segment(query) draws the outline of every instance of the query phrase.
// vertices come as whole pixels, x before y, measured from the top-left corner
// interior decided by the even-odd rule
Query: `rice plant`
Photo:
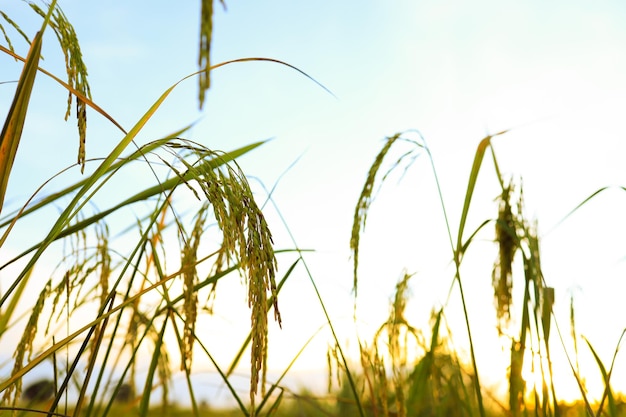
[[[470,354],[468,363],[458,360],[455,348],[439,350],[442,323],[449,305],[444,305],[434,316],[433,325],[429,332],[411,326],[411,319],[405,316],[407,274],[398,284],[395,297],[391,304],[391,315],[371,344],[361,342],[361,394],[377,415],[421,416],[426,415],[485,415],[500,411],[512,416],[532,415],[541,416],[564,416],[565,406],[559,402],[553,376],[553,346],[551,337],[556,320],[553,314],[555,289],[547,283],[542,271],[540,242],[536,220],[529,220],[525,214],[522,185],[503,178],[492,142],[495,137],[507,133],[503,131],[486,137],[478,145],[470,173],[456,239],[452,237],[451,227],[432,156],[423,137],[418,134],[419,140],[408,139],[407,132],[395,134],[387,138],[371,167],[355,209],[350,246],[353,252],[355,296],[358,282],[359,247],[375,187],[382,186],[390,172],[401,166],[404,159],[420,153],[426,153],[432,167],[439,199],[451,246],[451,256],[455,269],[451,290],[456,286],[459,293]],[[472,337],[472,318],[465,301],[461,268],[464,256],[476,238],[489,225],[493,226],[496,249],[492,272],[494,308],[498,337],[508,340],[510,351],[508,371],[508,404],[480,384],[481,367],[474,353],[480,347]],[[572,341],[576,354],[574,359],[569,356],[565,341],[559,331],[561,350],[558,354],[566,356],[570,362],[573,377],[579,385],[581,394],[581,412],[591,416],[620,415],[610,380],[621,339],[617,343],[611,366],[607,369],[589,341],[583,339],[594,357],[605,384],[605,390],[599,404],[593,405],[588,398],[577,359],[579,335],[575,332],[573,300],[571,310]],[[464,232],[477,180],[487,151],[491,153],[499,194],[497,198],[497,216],[484,220],[467,238]],[[393,148],[408,143],[409,151],[401,151],[401,156],[389,164],[389,171],[383,175],[379,174]],[[524,380],[523,370],[530,366],[541,382]],[[407,337],[413,339],[413,361],[407,361],[407,347]],[[514,299],[513,286],[522,286],[522,299]],[[388,335],[384,345],[377,341],[382,330]],[[605,189],[601,189],[584,200],[575,211]],[[448,331],[444,340],[452,341],[459,335]],[[522,265],[521,273],[513,265],[520,260]],[[486,407],[485,396],[491,400],[491,406]],[[430,346],[425,342],[429,333],[431,337]]]
[[[8,240],[13,229],[50,206],[61,207],[57,220],[36,244],[1,264],[0,270],[9,270],[13,264],[24,263],[0,296],[0,335],[16,332],[22,334],[20,339],[1,338],[0,343],[15,351],[10,374],[1,378],[2,409],[18,411],[23,393],[29,398],[38,398],[32,385],[23,390],[23,379],[46,363],[53,369],[53,383],[46,385],[45,397],[53,397],[44,407],[50,413],[68,413],[68,398],[74,415],[109,415],[117,398],[136,405],[139,415],[147,415],[156,395],[160,392],[160,402],[166,411],[172,377],[177,365],[185,380],[195,416],[199,414],[196,390],[191,380],[194,359],[199,353],[214,363],[244,415],[254,415],[259,387],[265,388],[269,311],[280,325],[277,292],[292,271],[292,267],[277,285],[277,262],[270,229],[247,180],[234,159],[255,149],[261,142],[227,152],[215,151],[183,138],[188,126],[140,146],[134,139],[180,82],[200,74],[200,106],[209,83],[210,71],[227,63],[210,66],[212,1],[201,1],[200,71],[169,87],[128,132],[91,99],[86,71],[75,32],[55,0],[43,9],[29,1],[30,7],[44,19],[40,30],[31,40],[4,12],[0,17],[32,45],[27,57],[20,57],[15,51],[5,28],[1,27],[9,46],[1,51],[25,64],[12,105],[6,117],[0,143],[0,207],[4,199],[14,159],[22,134],[34,81],[39,72],[53,78],[68,90],[68,114],[75,99],[79,131],[78,165],[82,174],[89,163],[85,156],[87,105],[121,129],[121,139],[84,179],[51,194],[40,196],[45,184],[20,207],[0,218],[3,230],[1,245]],[[249,401],[242,400],[204,344],[208,337],[195,326],[202,316],[212,316],[207,301],[216,295],[218,283],[238,274],[244,278],[250,315],[250,337],[241,348],[251,347]],[[106,192],[108,186],[139,163],[154,183],[117,202],[105,199],[108,208],[98,209],[90,203]],[[39,67],[43,33],[52,27],[65,55],[67,83]],[[62,254],[54,270],[45,272],[50,277],[41,282],[32,278],[41,260],[51,251]],[[125,225],[111,237],[109,219],[122,212]],[[30,311],[21,312],[19,306],[33,294],[38,294]],[[173,260],[172,252],[181,254]]]

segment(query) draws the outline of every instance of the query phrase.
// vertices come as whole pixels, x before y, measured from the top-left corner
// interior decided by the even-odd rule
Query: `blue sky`
[[[626,184],[623,110],[626,103],[626,7],[620,2],[542,1],[436,1],[350,2],[259,1],[252,4],[227,1],[227,10],[216,8],[212,58],[214,63],[242,57],[273,57],[300,68],[332,91],[336,98],[293,70],[265,62],[228,65],[215,71],[204,110],[198,110],[196,81],[181,84],[138,138],[145,142],[197,121],[187,136],[213,149],[229,150],[265,138],[274,140],[239,161],[245,172],[271,187],[296,159],[297,163],[280,180],[274,198],[300,246],[317,250],[308,259],[316,281],[346,339],[354,334],[350,293],[352,281],[348,247],[353,210],[368,168],[386,136],[409,129],[418,129],[426,139],[434,157],[452,227],[456,230],[471,164],[480,138],[508,128],[512,131],[493,141],[502,170],[523,180],[528,215],[537,218],[544,245],[543,259],[547,283],[557,288],[556,314],[563,332],[568,333],[569,294],[575,294],[580,329],[608,362],[623,326],[624,224],[622,213],[624,192],[608,191],[557,228],[558,222],[578,203],[602,186]],[[90,2],[72,1],[59,2],[79,35],[95,101],[126,127],[130,127],[168,86],[197,69],[198,4],[191,2]],[[424,154],[401,180],[393,177],[376,199],[363,240],[359,331],[365,334],[385,320],[388,299],[404,268],[414,273],[412,310],[416,323],[427,322],[430,308],[444,301],[452,275],[449,263],[451,256],[430,167]],[[20,201],[51,175],[74,162],[77,143],[73,122],[63,123],[61,108],[66,94],[51,81],[40,76],[11,184],[9,201]],[[270,366],[280,371],[324,320],[302,270],[281,297],[285,329],[271,333],[277,355],[270,355]],[[474,251],[466,256],[473,330],[488,340],[494,333],[489,271],[496,252],[486,233]],[[496,214],[497,183],[488,164],[481,175],[468,230]],[[119,132],[95,114],[90,114],[87,157],[104,156],[120,139]],[[294,375],[324,365],[326,341],[322,335],[298,363]],[[36,29],[31,13],[18,1],[1,7],[32,35]],[[47,34],[43,67],[62,75],[62,65],[54,38]],[[277,216],[268,208],[278,247],[293,247]],[[21,67],[5,56],[0,67],[0,81],[15,79]],[[5,112],[11,100],[12,86],[0,85],[0,112]],[[478,345],[479,364],[489,362],[494,352]],[[247,310],[227,311],[245,321]],[[20,53],[25,54],[27,45],[17,42]],[[66,180],[78,178],[76,169]]]

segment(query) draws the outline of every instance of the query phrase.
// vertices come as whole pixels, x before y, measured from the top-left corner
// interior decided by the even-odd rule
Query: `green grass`
[[[461,306],[442,305],[432,309],[429,327],[420,327],[406,314],[412,275],[406,272],[398,282],[386,316],[371,339],[359,339],[359,357],[349,359],[308,267],[305,252],[297,248],[275,252],[270,228],[245,176],[235,159],[255,151],[261,142],[225,152],[210,149],[184,138],[189,125],[139,146],[135,140],[175,88],[190,78],[199,77],[199,102],[201,106],[212,70],[229,64],[265,59],[247,58],[210,65],[209,54],[214,3],[201,2],[200,70],[170,86],[127,131],[91,99],[84,65],[74,30],[55,1],[47,10],[33,8],[43,19],[41,30],[30,40],[7,15],[1,20],[32,44],[26,58],[15,53],[7,35],[6,57],[24,62],[24,68],[3,126],[0,147],[1,248],[17,226],[48,207],[59,207],[59,215],[33,246],[0,265],[0,272],[19,262],[22,267],[4,283],[0,301],[0,344],[15,351],[10,373],[0,376],[0,415],[37,415],[34,406],[53,415],[107,416],[119,414],[185,416],[189,415],[426,416],[519,416],[624,415],[624,402],[611,383],[621,338],[610,361],[600,357],[592,343],[577,333],[572,301],[570,327],[576,356],[567,358],[580,389],[580,402],[574,406],[560,404],[552,378],[553,355],[567,355],[564,339],[554,315],[555,289],[544,279],[537,225],[525,215],[522,185],[502,176],[493,142],[506,131],[485,137],[478,143],[458,219],[449,218],[431,152],[423,138],[408,139],[406,132],[389,136],[371,165],[354,211],[351,239],[355,304],[358,300],[360,249],[373,195],[395,169],[409,169],[419,155],[425,155],[434,175],[438,199],[446,225],[454,274],[449,278],[451,291],[458,291]],[[68,90],[68,116],[72,101],[76,99],[79,143],[77,162],[82,172],[88,166],[88,177],[41,199],[38,190],[16,210],[8,213],[3,204],[16,153],[22,134],[36,77],[44,75],[53,79]],[[269,321],[281,322],[278,294],[297,266],[308,274],[332,335],[328,352],[329,393],[292,392],[282,381],[306,344],[275,383],[266,381]],[[492,274],[494,313],[500,335],[510,346],[506,398],[499,398],[482,384],[471,312],[466,302],[463,263],[479,234],[492,233],[496,248]],[[222,296],[218,284],[242,276],[250,312],[250,331],[228,364],[218,362],[207,346],[211,337],[196,328],[200,318],[211,319],[211,300]],[[121,130],[119,142],[98,162],[85,161],[86,107],[90,107]],[[212,363],[236,406],[228,410],[211,410],[198,399],[202,389],[192,383],[198,354]],[[474,190],[489,159],[496,174],[497,205],[473,231],[467,221],[474,206]],[[128,173],[132,164],[141,164],[153,181],[149,186],[134,190],[130,197],[108,197],[106,208],[94,209],[90,203],[104,194],[112,181]],[[54,30],[67,60],[67,82],[39,68],[44,31]],[[35,404],[25,403],[23,381],[44,363],[53,367],[53,395]],[[592,353],[606,388],[599,402],[590,401],[576,360],[580,348]],[[248,397],[242,397],[232,384],[233,373],[248,350],[250,354]],[[169,390],[176,372],[182,375],[192,407],[182,409],[170,402]],[[63,253],[55,269],[46,274],[47,280],[35,282],[32,278],[39,261],[54,250]],[[539,386],[523,380],[524,365],[537,359],[541,365]],[[121,212],[129,214],[119,239],[111,239],[110,220]],[[464,326],[463,335],[449,329],[447,313],[459,306]],[[120,404],[115,398],[124,385],[130,387],[128,404]],[[458,352],[456,340],[468,339],[468,357]],[[290,255],[287,268],[279,270],[277,256]],[[26,313],[20,315],[19,304],[30,303]],[[603,188],[582,202],[575,211],[601,192]],[[522,288],[520,299],[515,299],[513,288]],[[289,67],[308,75],[281,61],[266,59]]]

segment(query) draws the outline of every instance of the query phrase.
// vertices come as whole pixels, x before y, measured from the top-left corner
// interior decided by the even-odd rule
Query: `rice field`
[[[41,29],[35,34],[23,33],[18,23],[1,13],[0,20],[7,41],[25,38],[31,46],[27,56],[20,56],[9,42],[0,48],[4,59],[16,59],[24,64],[4,121],[0,145],[0,248],[33,216],[53,216],[53,221],[27,250],[3,257],[0,299],[0,346],[14,354],[0,369],[0,415],[46,415],[287,416],[615,416],[626,415],[622,393],[611,383],[622,337],[616,342],[613,358],[601,358],[591,341],[578,334],[573,297],[569,322],[555,329],[555,290],[543,275],[537,222],[525,212],[523,184],[503,174],[494,142],[509,132],[501,131],[478,140],[459,208],[446,207],[431,150],[419,132],[399,132],[386,137],[367,172],[356,174],[365,179],[354,209],[349,245],[353,264],[351,280],[355,304],[359,301],[366,223],[379,189],[394,186],[388,180],[392,174],[424,163],[431,171],[446,228],[452,272],[449,291],[458,295],[458,304],[433,305],[426,328],[407,315],[413,274],[407,271],[398,280],[385,317],[373,335],[358,339],[358,355],[350,355],[307,266],[307,252],[298,248],[277,250],[264,211],[266,202],[260,200],[236,159],[253,154],[263,141],[228,150],[214,150],[185,138],[190,125],[138,146],[137,137],[181,83],[198,82],[198,102],[202,107],[212,70],[238,62],[264,60],[285,67],[316,83],[315,79],[288,63],[266,58],[243,59],[214,64],[210,59],[213,1],[202,1],[199,70],[166,89],[128,131],[91,98],[86,68],[75,32],[55,0],[47,7],[32,6],[34,19],[41,19]],[[54,81],[68,91],[67,116],[76,118],[78,146],[75,168],[91,167],[86,177],[42,197],[36,189],[25,201],[9,204],[6,193],[22,134],[35,82],[41,76]],[[297,268],[305,268],[330,333],[327,353],[328,388],[324,394],[307,388],[296,391],[283,382],[296,357],[279,378],[267,379],[269,326],[281,326],[280,292]],[[477,240],[486,234],[492,237],[495,248],[491,279],[496,331],[507,348],[505,394],[497,393],[484,383],[472,315],[466,299],[467,281],[463,268]],[[239,278],[249,319],[243,339],[225,364],[210,348],[211,335],[201,331],[234,276]],[[88,125],[86,109],[97,113],[118,129],[122,139],[102,159],[87,162],[85,152]],[[210,362],[232,401],[233,407],[219,410],[206,402],[194,378],[199,360]],[[468,220],[476,199],[475,190],[485,168],[496,171],[498,194],[493,210],[478,225]],[[580,394],[575,404],[565,403],[557,394],[552,365],[555,356],[567,355]],[[128,197],[99,204],[93,203],[137,166],[145,168],[151,180]],[[40,69],[43,32],[54,31],[65,59],[67,73],[63,78]],[[592,355],[604,386],[600,399],[591,398],[578,364],[578,353],[583,350]],[[175,377],[189,397],[191,405],[182,407],[171,396]],[[232,383],[244,363],[249,387],[244,395]],[[42,366],[51,370],[51,377],[27,384]],[[451,329],[449,317],[454,312],[460,314],[461,328]],[[55,266],[42,275],[37,266],[52,258]],[[125,226],[119,235],[111,236],[110,229],[121,220]],[[605,190],[600,189],[572,210],[579,210]],[[278,260],[284,253],[292,256],[287,264]],[[458,339],[467,340],[467,348],[458,349]],[[535,380],[529,380],[527,371],[532,365]],[[574,355],[566,353],[573,344]]]

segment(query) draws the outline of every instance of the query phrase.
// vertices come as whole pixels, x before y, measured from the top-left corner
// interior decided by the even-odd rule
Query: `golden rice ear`
[[[54,31],[64,56],[65,68],[67,76],[67,84],[70,88],[68,92],[67,104],[65,116],[65,121],[69,118],[73,101],[73,90],[77,91],[81,94],[76,95],[76,113],[79,138],[79,147],[77,161],[81,168],[81,173],[84,172],[86,153],[85,149],[86,141],[87,116],[86,109],[87,105],[86,101],[91,99],[90,88],[87,79],[87,69],[82,57],[82,52],[74,28],[58,5],[50,8],[51,12],[50,26]],[[33,2],[29,2],[30,8],[43,17],[47,14]]]
[[[40,293],[38,298],[33,307],[32,311],[21,338],[15,349],[14,356],[14,363],[12,375],[24,367],[25,360],[28,362],[33,351],[33,344],[35,336],[37,332],[40,317],[46,301],[51,291],[51,281],[48,281]],[[3,397],[3,402],[11,403],[15,406],[21,394],[22,378],[16,378],[15,382],[11,384],[4,390]]]
[[[512,210],[511,202],[513,187],[511,182],[503,188],[502,193],[499,197],[499,205],[498,218],[495,225],[496,241],[498,244],[498,257],[494,265],[492,276],[492,283],[494,291],[494,299],[496,306],[496,310],[499,332],[507,324],[511,317],[510,310],[512,302],[512,266],[514,257],[519,245],[519,240],[517,236],[517,230],[516,220]]]
[[[201,7],[200,38],[198,63],[200,71],[199,76],[199,106],[201,110],[204,103],[206,91],[210,88],[210,72],[211,68],[210,51],[212,36],[212,30],[213,26],[212,22],[213,16],[213,0],[201,0]]]
[[[14,21],[2,11],[0,9],[0,17],[6,22],[14,29],[15,29],[22,38],[29,44],[31,44],[31,41],[24,31],[20,28],[18,24]],[[10,38],[7,32],[4,28],[2,24],[0,24],[0,32],[2,32],[4,38],[11,52],[14,52],[14,48]]]
[[[250,411],[254,412],[255,397],[260,384],[262,391],[265,385],[268,341],[268,312],[270,308],[268,302],[268,291],[271,298],[275,321],[281,326],[281,318],[277,300],[277,286],[275,280],[277,263],[273,247],[272,236],[264,216],[254,200],[254,196],[244,175],[235,162],[232,167],[228,166],[222,171],[200,164],[196,166],[187,163],[188,173],[193,176],[212,207],[216,221],[223,235],[222,248],[228,256],[235,258],[247,275],[248,303],[251,310],[251,354]],[[198,153],[199,159],[220,156],[208,150],[190,149]],[[194,297],[185,307],[194,318],[197,301]],[[192,329],[188,329],[191,343]],[[189,263],[191,256],[183,262]],[[198,230],[193,233],[200,233],[201,226]],[[189,284],[189,288],[193,289],[194,285]]]
[[[198,276],[196,268],[197,260],[197,253],[202,235],[204,231],[204,226],[207,216],[209,204],[205,203],[196,215],[196,221],[190,236],[184,239],[182,251],[181,268],[183,279],[183,292],[184,298],[183,305],[184,325],[181,349],[181,370],[191,369],[193,347],[195,339],[195,327],[197,318],[198,302],[197,292],[195,287],[198,282]]]

